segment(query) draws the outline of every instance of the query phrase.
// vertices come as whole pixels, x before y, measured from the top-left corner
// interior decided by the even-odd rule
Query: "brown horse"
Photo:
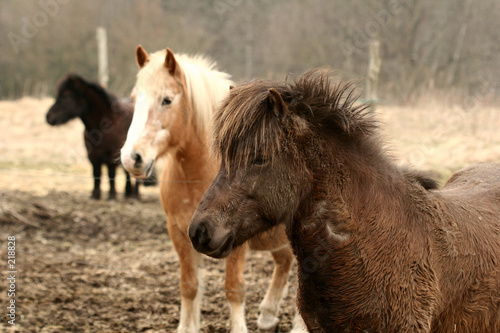
[[[101,169],[103,163],[107,166],[109,181],[109,199],[116,199],[115,181],[116,169],[120,164],[119,157],[119,151],[125,140],[133,115],[133,105],[131,100],[127,99],[120,100],[98,84],[86,80],[77,74],[70,74],[63,78],[58,86],[56,100],[47,113],[46,122],[53,126],[63,124],[74,118],[80,118],[85,126],[84,133],[84,141],[88,157],[93,167],[94,187],[90,198],[99,199],[101,195],[100,185],[101,181]],[[125,197],[138,197],[139,191],[139,182],[132,186],[130,176],[126,171],[126,180]],[[156,182],[153,176],[145,185],[154,185]]]
[[[254,81],[234,88],[214,117],[214,148],[222,161],[218,175],[203,197],[189,227],[189,234],[195,249],[217,258],[223,257],[251,237],[283,222],[299,266],[298,306],[310,332],[422,332],[447,333],[454,332],[485,333],[500,332],[500,164],[478,164],[456,173],[442,189],[434,189],[433,182],[415,173],[397,167],[383,149],[378,134],[378,124],[365,106],[354,106],[352,89],[343,84],[332,85],[328,70],[308,71],[290,84],[265,81]]]
[[[199,273],[201,255],[193,249],[187,231],[190,220],[203,194],[216,175],[218,164],[207,148],[207,131],[213,111],[228,93],[231,82],[226,74],[215,70],[214,63],[201,56],[193,57],[181,54],[174,55],[169,49],[149,54],[140,45],[136,51],[137,61],[140,68],[133,94],[135,101],[135,112],[121,155],[122,164],[134,177],[146,177],[157,159],[164,156],[166,161],[161,179],[161,202],[167,216],[167,227],[180,261],[180,275],[181,306],[178,332],[200,332],[200,308],[202,292],[202,277]],[[271,251],[275,262],[275,268],[271,283],[265,297],[260,306],[261,311],[257,324],[262,329],[273,329],[278,323],[279,304],[285,292],[293,256],[282,225],[265,234],[257,235],[247,243],[251,249]],[[242,243],[227,257],[225,290],[231,309],[231,329],[232,333],[247,332],[244,309],[245,293],[243,270],[247,245]]]

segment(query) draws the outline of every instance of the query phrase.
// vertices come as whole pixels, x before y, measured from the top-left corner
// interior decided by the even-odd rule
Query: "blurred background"
[[[500,71],[500,5],[499,0],[354,0],[350,1],[330,0],[211,0],[203,1],[181,0],[92,0],[84,1],[62,0],[0,0],[0,28],[3,38],[0,49],[0,99],[13,99],[28,95],[35,96],[54,95],[57,80],[69,72],[76,72],[89,79],[97,80],[97,56],[96,27],[101,26],[107,29],[110,73],[109,88],[119,95],[129,95],[137,70],[134,54],[135,47],[140,43],[150,52],[169,47],[175,52],[204,53],[216,60],[220,69],[231,74],[236,81],[253,77],[284,79],[287,74],[297,74],[311,67],[332,66],[344,79],[361,79],[366,76],[370,40],[379,40],[382,63],[380,73],[379,96],[384,100],[401,103],[411,102],[429,93],[445,93],[447,98],[462,103],[471,96],[497,96]]]

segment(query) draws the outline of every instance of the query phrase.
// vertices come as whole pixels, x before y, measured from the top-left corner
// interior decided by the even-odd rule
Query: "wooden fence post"
[[[370,102],[377,101],[378,97],[377,93],[379,76],[381,64],[380,49],[380,42],[377,40],[371,40],[369,46],[369,61],[366,82],[366,87],[365,96],[366,100]]]
[[[97,41],[98,47],[98,80],[100,84],[104,87],[108,87],[109,77],[108,59],[107,46],[107,35],[105,27],[97,27],[96,34]]]

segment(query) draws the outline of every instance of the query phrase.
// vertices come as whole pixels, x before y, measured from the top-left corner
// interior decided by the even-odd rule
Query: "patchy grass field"
[[[0,331],[13,332],[173,332],[177,325],[179,313],[178,262],[165,227],[165,218],[158,199],[157,188],[142,188],[142,200],[93,201],[89,199],[92,186],[91,169],[85,153],[82,137],[83,125],[77,120],[54,129],[45,123],[44,116],[53,100],[26,99],[0,102],[0,178],[0,258],[6,262],[2,266],[1,308],[7,305],[6,285],[7,236],[16,236],[16,326],[11,328],[3,314]],[[377,110],[388,146],[396,160],[433,172],[442,183],[455,171],[471,163],[500,160],[500,108],[490,108],[464,110],[458,107],[443,107],[436,104],[425,107],[411,107],[379,106]],[[227,332],[229,311],[223,292],[223,262],[207,258],[204,263],[206,279],[206,292],[202,307],[202,332]],[[268,253],[251,253],[246,266],[247,294],[247,320],[250,331],[256,331],[258,304],[264,295],[272,270],[272,259]],[[290,330],[297,279],[291,276],[289,296],[284,301],[279,332]],[[117,181],[119,191],[123,194],[124,178],[121,172]],[[103,180],[103,188],[107,191],[107,181]]]

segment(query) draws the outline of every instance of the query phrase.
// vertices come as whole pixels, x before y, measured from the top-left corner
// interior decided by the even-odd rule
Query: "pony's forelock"
[[[285,142],[285,132],[278,119],[270,109],[268,99],[269,89],[275,86],[271,81],[255,80],[231,90],[230,96],[226,98],[213,119],[212,150],[225,164],[228,169],[232,166],[240,167],[248,165],[257,159],[271,159],[283,150]]]

